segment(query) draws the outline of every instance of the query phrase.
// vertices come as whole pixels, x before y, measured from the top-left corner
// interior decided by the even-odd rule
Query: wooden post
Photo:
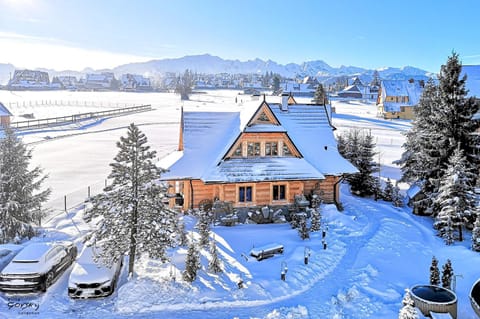
[[[66,213],[67,211],[67,197],[65,194],[64,199],[64,209]]]

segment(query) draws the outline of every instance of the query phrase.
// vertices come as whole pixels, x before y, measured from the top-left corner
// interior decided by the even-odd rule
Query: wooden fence
[[[22,121],[12,122],[10,123],[10,127],[22,130],[23,129],[29,129],[47,127],[75,123],[84,120],[97,118],[111,116],[117,116],[126,114],[130,113],[134,113],[148,111],[152,109],[151,105],[139,105],[141,106],[136,106],[114,109],[103,111],[82,113],[71,115],[52,118],[36,119]]]

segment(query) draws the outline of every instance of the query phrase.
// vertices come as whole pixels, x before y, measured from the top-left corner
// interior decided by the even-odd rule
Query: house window
[[[273,185],[273,200],[285,200],[286,198],[286,186],[284,185]]]
[[[238,149],[235,149],[233,156],[236,157],[242,157],[242,144],[241,144],[236,148]]]
[[[270,122],[269,118],[268,118],[264,112],[262,112],[259,116],[257,120],[261,122]]]
[[[265,145],[265,156],[277,156],[278,154],[278,143],[276,142],[266,142]]]
[[[240,186],[239,189],[239,202],[252,202],[252,187],[250,186]]]
[[[283,156],[292,156],[292,154],[290,150],[286,144],[283,144]]]
[[[258,142],[249,142],[247,145],[247,156],[260,156],[260,143]]]

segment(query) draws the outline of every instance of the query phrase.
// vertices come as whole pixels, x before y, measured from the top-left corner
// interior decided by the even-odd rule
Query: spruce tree
[[[400,193],[400,190],[398,184],[398,180],[395,184],[395,185],[392,190],[392,204],[397,207],[403,207],[404,203],[404,201],[403,197]]]
[[[467,92],[465,88],[466,76],[460,78],[462,67],[457,53],[453,53],[448,59],[446,64],[442,66],[438,76],[439,84],[437,85],[432,81],[428,82],[423,93],[418,106],[415,110],[415,118],[411,129],[407,134],[404,146],[405,151],[398,163],[402,164],[402,180],[413,183],[422,180],[422,191],[425,197],[414,204],[426,214],[434,214],[437,210],[434,203],[449,159],[459,145],[472,167],[478,165],[478,159],[475,155],[474,149],[479,143],[479,135],[472,134],[479,124],[471,119],[479,109],[473,98],[466,98]],[[473,185],[475,180],[478,176],[478,170],[472,178],[469,184]]]
[[[210,243],[210,250],[211,258],[210,258],[208,267],[209,271],[215,273],[219,273],[223,272],[222,265],[221,261],[218,255],[218,251],[215,239],[213,237]]]
[[[177,228],[178,244],[181,246],[186,246],[188,242],[187,233],[185,228],[185,224],[183,220],[183,219],[178,218],[177,221]]]
[[[42,216],[41,206],[47,199],[50,193],[50,189],[42,190],[42,184],[48,176],[42,174],[42,170],[38,167],[30,168],[30,161],[32,157],[31,150],[28,150],[22,141],[17,137],[12,129],[8,126],[4,128],[4,137],[0,139],[0,243],[18,242],[24,238],[30,238],[35,235],[35,230],[34,226],[39,224]]]
[[[136,258],[143,254],[166,262],[166,248],[174,245],[176,225],[176,214],[163,204],[162,198],[166,195],[167,189],[165,185],[156,183],[160,176],[161,171],[154,165],[155,153],[147,144],[147,137],[132,123],[128,128],[126,137],[121,137],[117,145],[119,151],[110,165],[112,169],[109,176],[113,181],[111,186],[107,187],[103,193],[92,199],[93,207],[85,212],[85,218],[87,222],[93,221],[97,224],[92,237],[95,244],[102,248],[97,258],[104,263],[108,264],[120,258],[125,254],[129,254],[129,275],[133,275]]]
[[[188,248],[185,264],[185,269],[182,275],[183,279],[188,282],[190,283],[196,280],[197,272],[201,267],[200,260],[200,254],[197,246],[193,239],[193,235]]]
[[[472,171],[477,169],[469,166],[470,165],[459,146],[452,155],[449,161],[448,167],[440,181],[440,185],[439,190],[434,202],[439,211],[435,219],[435,228],[439,230],[439,235],[444,238],[447,244],[453,243],[453,231],[457,228],[459,235],[459,241],[463,240],[462,228],[467,220],[472,219],[472,213],[476,205],[476,198],[474,192],[474,188],[471,182],[473,174]]]
[[[438,260],[433,255],[430,269],[430,284],[438,286],[440,283],[440,272],[438,266]]]
[[[307,224],[306,219],[305,217],[301,217],[299,220],[299,224],[298,231],[301,238],[303,240],[310,238],[309,230]]]
[[[417,319],[419,318],[418,313],[415,307],[415,305],[410,293],[409,289],[405,289],[405,293],[402,302],[403,307],[401,309],[399,313],[399,319]]]
[[[472,250],[476,251],[480,251],[480,214],[477,213],[476,220],[474,224],[474,227],[472,231],[472,235],[471,239],[472,243]]]
[[[210,219],[208,211],[202,209],[197,213],[198,219],[196,226],[200,236],[199,246],[203,247],[207,246],[209,242],[210,228]]]
[[[339,139],[339,150],[340,154],[352,163],[359,171],[358,173],[350,174],[346,179],[350,185],[352,193],[363,197],[365,196],[378,195],[379,191],[378,180],[372,173],[378,172],[379,166],[374,160],[375,153],[374,151],[375,145],[373,141],[373,136],[369,133],[366,134],[357,129],[354,129],[345,134],[342,138]]]
[[[192,92],[195,82],[194,84],[194,79],[193,74],[189,69],[185,70],[182,76],[178,76],[176,85],[175,89],[175,93],[180,94],[181,100],[189,100],[189,97]]]
[[[443,265],[442,270],[442,279],[441,277],[442,283],[442,287],[449,289],[451,289],[452,279],[454,275],[453,269],[452,266],[450,259],[447,259],[447,262]]]
[[[387,178],[386,184],[384,190],[383,189],[383,194],[382,196],[385,201],[393,201],[393,185],[390,179],[391,178]]]
[[[321,215],[319,209],[320,211],[320,206],[317,206],[319,207],[313,209],[311,219],[311,224],[310,231],[313,232],[319,231],[321,228]]]
[[[316,89],[315,93],[314,94],[313,101],[316,105],[317,104],[323,105],[328,104],[326,92],[322,84],[319,84]]]

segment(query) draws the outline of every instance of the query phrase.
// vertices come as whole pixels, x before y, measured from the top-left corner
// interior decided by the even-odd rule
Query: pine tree
[[[418,313],[415,307],[415,305],[410,293],[409,289],[405,289],[405,293],[402,302],[403,307],[401,309],[399,313],[399,319],[417,319],[419,318]]]
[[[215,273],[219,273],[223,272],[222,265],[221,261],[218,255],[218,250],[216,244],[215,238],[213,238],[210,243],[210,248],[211,260],[210,258],[208,267],[209,271]]]
[[[317,206],[319,207],[313,209],[311,219],[311,224],[310,231],[313,232],[319,231],[321,228],[321,215],[319,209],[320,211],[320,206]]]
[[[42,170],[38,167],[30,168],[31,153],[10,127],[4,127],[4,136],[0,141],[0,243],[5,243],[13,241],[17,242],[26,237],[30,238],[35,235],[35,231],[34,226],[39,224],[42,216],[41,206],[47,199],[50,193],[50,189],[42,190],[42,184],[48,176],[42,174]]]
[[[467,220],[472,218],[472,212],[475,208],[476,202],[473,185],[471,183],[474,168],[468,166],[471,165],[463,155],[463,151],[458,147],[450,158],[448,166],[440,182],[439,192],[434,202],[439,211],[435,219],[435,228],[439,230],[439,235],[444,238],[447,244],[452,244],[454,239],[453,230],[458,228],[459,240],[463,240],[462,228]]]
[[[273,83],[272,88],[274,93],[278,93],[280,89],[280,77],[276,74],[273,78]]]
[[[476,221],[475,221],[473,230],[472,231],[472,235],[471,239],[472,243],[472,250],[476,251],[480,251],[480,214],[477,213]]]
[[[379,166],[373,159],[376,153],[374,151],[375,144],[373,142],[373,137],[370,133],[366,134],[362,134],[360,130],[356,129],[350,131],[343,137],[338,139],[339,145],[338,149],[341,155],[351,162],[359,171],[359,173],[351,174],[346,178],[350,185],[352,193],[362,197],[374,195],[379,193],[378,182],[377,178],[373,176],[373,173],[378,172]]]
[[[394,206],[399,207],[403,207],[404,203],[404,201],[403,197],[400,193],[400,190],[398,184],[398,180],[395,184],[395,185],[392,190],[392,202]]]
[[[198,215],[198,220],[196,226],[197,230],[199,231],[200,239],[199,246],[203,247],[207,246],[209,242],[210,228],[210,220],[208,211],[202,209],[198,212],[197,217]]]
[[[326,92],[322,84],[319,84],[316,89],[315,93],[314,94],[313,101],[316,105],[317,104],[323,105],[328,104]]]
[[[189,100],[189,97],[192,92],[194,85],[194,79],[193,75],[191,71],[187,69],[184,73],[183,75],[178,77],[175,89],[175,93],[180,94],[181,98],[181,100]]]
[[[438,260],[433,255],[430,269],[430,284],[438,286],[440,283],[440,274],[438,266]]]
[[[447,262],[443,265],[442,270],[442,279],[441,277],[442,283],[442,287],[449,289],[451,289],[452,279],[454,275],[453,269],[451,264],[451,260],[447,258]]]
[[[393,185],[390,179],[391,178],[387,178],[386,184],[384,189],[383,192],[383,196],[382,196],[385,201],[393,201]]]
[[[187,233],[185,229],[185,224],[183,220],[179,218],[177,221],[177,226],[178,244],[181,246],[186,246],[188,242]]]
[[[474,149],[479,143],[479,135],[472,134],[478,125],[472,118],[479,109],[473,98],[467,98],[465,86],[466,77],[460,78],[462,67],[457,53],[453,53],[448,59],[446,64],[442,66],[438,77],[439,85],[435,84],[432,80],[428,82],[423,93],[418,106],[415,110],[415,118],[411,129],[407,134],[404,146],[405,151],[398,163],[402,164],[403,180],[409,182],[422,181],[422,192],[426,197],[414,204],[427,214],[432,214],[437,211],[434,202],[449,159],[454,152],[458,145],[463,152],[471,166],[478,165],[478,157],[475,156]],[[476,170],[475,175],[469,183],[473,185],[478,174]]]
[[[117,145],[119,151],[110,165],[112,169],[109,178],[113,179],[112,185],[105,189],[104,193],[92,199],[93,207],[85,212],[86,222],[95,221],[97,225],[93,235],[94,244],[103,248],[97,257],[103,263],[108,264],[120,258],[125,254],[129,254],[129,275],[133,274],[136,257],[145,254],[152,258],[156,258],[164,261],[168,260],[165,253],[167,247],[174,245],[176,225],[176,214],[163,204],[162,198],[166,195],[167,189],[165,185],[154,183],[159,179],[161,171],[154,165],[155,153],[147,145],[147,137],[132,123],[128,128],[126,137],[121,137]]]
[[[301,217],[299,221],[299,226],[298,231],[301,238],[303,240],[310,238],[309,230],[307,224],[306,219],[305,217]]]
[[[198,250],[198,248],[192,237],[191,241],[188,248],[185,264],[185,269],[182,275],[184,280],[191,283],[191,282],[195,281],[197,275],[197,271],[201,268],[200,259],[200,254]]]

